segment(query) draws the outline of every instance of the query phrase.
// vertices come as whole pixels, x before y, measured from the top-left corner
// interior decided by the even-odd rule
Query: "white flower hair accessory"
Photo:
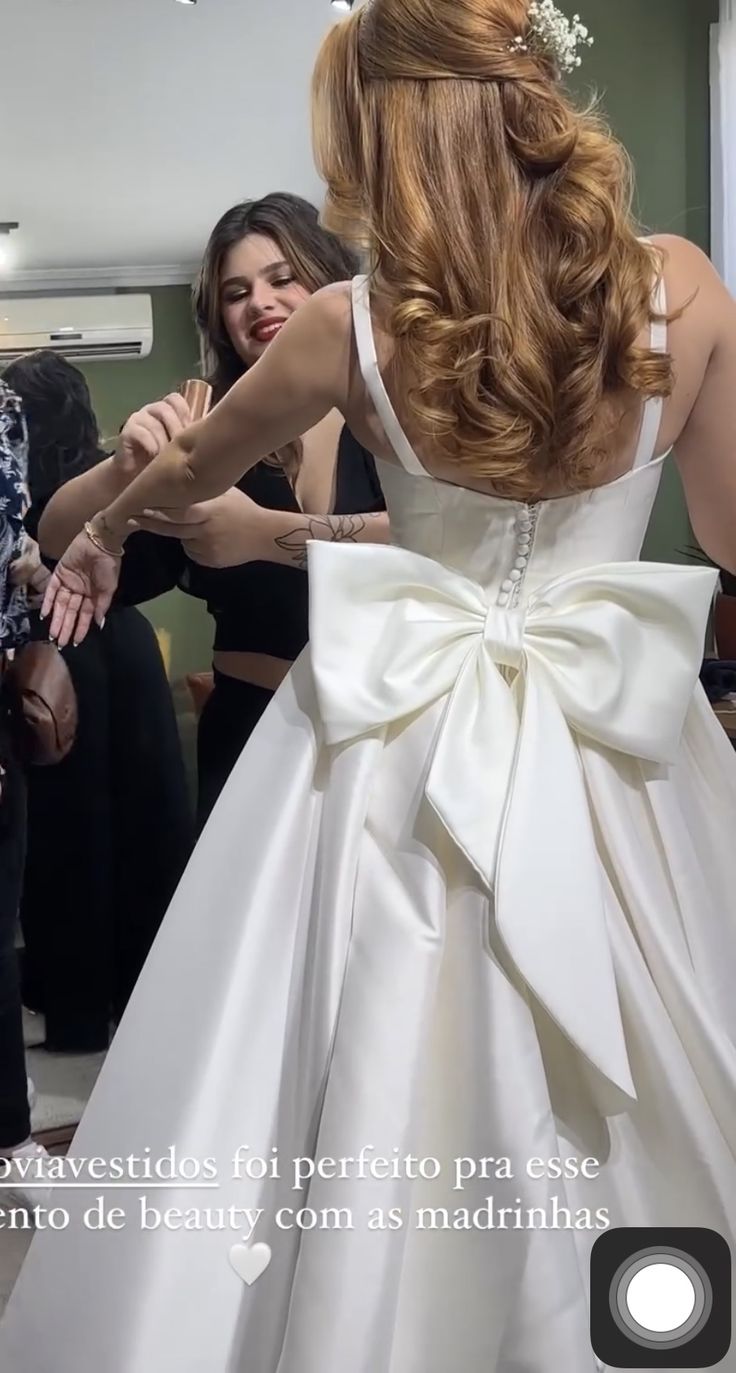
[[[552,58],[562,72],[569,73],[582,65],[582,58],[577,50],[580,45],[591,47],[595,41],[577,13],[571,20],[566,17],[552,0],[532,0],[528,10],[529,28],[527,36],[516,36],[511,45],[511,50],[517,52],[539,52]]]

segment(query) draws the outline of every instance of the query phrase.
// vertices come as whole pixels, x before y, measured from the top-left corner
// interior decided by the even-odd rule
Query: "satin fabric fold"
[[[491,602],[481,586],[449,568],[404,548],[309,544],[311,664],[327,742],[336,746],[407,719],[446,696],[425,788],[427,799],[492,896],[496,929],[522,980],[567,1036],[612,1087],[611,1111],[635,1098],[607,930],[604,892],[580,762],[579,745],[587,740],[647,762],[666,766],[675,758],[697,681],[707,618],[718,574],[706,569],[643,563],[607,563],[563,576],[534,591],[523,608],[506,610]]]

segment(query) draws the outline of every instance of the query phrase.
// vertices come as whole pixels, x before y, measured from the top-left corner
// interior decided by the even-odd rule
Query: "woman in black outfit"
[[[84,1053],[107,1048],[110,1020],[121,1016],[191,851],[193,828],[174,707],[155,633],[146,617],[117,600],[101,630],[96,627],[78,648],[63,650],[78,698],[78,733],[73,749],[64,761],[50,768],[28,769],[28,848],[21,912],[24,946],[24,1003],[45,1013],[47,1050]],[[39,352],[8,366],[4,378],[22,400],[28,426],[30,507],[25,528],[35,538],[40,517],[56,490],[104,460],[86,380],[76,368],[53,352]],[[35,636],[45,636],[36,616]]]
[[[206,603],[214,621],[214,688],[201,717],[198,738],[198,822],[203,825],[247,739],[308,637],[308,596],[305,549],[308,539],[386,542],[389,523],[373,460],[335,413],[288,451],[257,465],[226,496],[172,516],[154,515],[127,541],[117,596],[133,605],[175,586]],[[316,209],[295,195],[275,194],[233,207],[219,220],[209,240],[195,294],[196,313],[216,402],[261,355],[287,318],[313,291],[356,274],[355,259],[337,239],[320,227]],[[50,504],[41,526],[41,542],[48,552],[60,556],[83,523],[103,507],[191,418],[182,396],[172,395],[132,415],[121,432],[115,454],[95,471],[68,484]]]

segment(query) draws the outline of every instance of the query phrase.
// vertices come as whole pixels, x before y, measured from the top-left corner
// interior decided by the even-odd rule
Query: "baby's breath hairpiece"
[[[532,0],[528,10],[529,28],[526,36],[519,35],[512,41],[511,50],[519,53],[538,52],[552,58],[562,72],[569,73],[582,65],[582,59],[577,50],[580,45],[593,46],[594,40],[577,13],[571,21],[562,13],[553,0]]]

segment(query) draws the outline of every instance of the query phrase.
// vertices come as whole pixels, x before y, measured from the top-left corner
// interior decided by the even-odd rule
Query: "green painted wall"
[[[83,368],[91,387],[102,434],[107,438],[113,437],[131,412],[175,389],[189,376],[198,374],[198,343],[192,320],[190,288],[182,287],[158,287],[149,292],[142,289],[140,293],[152,295],[154,319],[154,346],[148,359],[111,362],[91,362]]]
[[[717,19],[718,0],[572,0],[564,5],[568,12],[579,11],[595,37],[595,46],[586,52],[579,85],[594,85],[613,127],[633,156],[637,175],[639,216],[646,230],[682,234],[708,250],[710,246],[710,144],[709,25]],[[675,560],[692,538],[679,477],[673,462],[666,466],[644,553],[655,560]]]

